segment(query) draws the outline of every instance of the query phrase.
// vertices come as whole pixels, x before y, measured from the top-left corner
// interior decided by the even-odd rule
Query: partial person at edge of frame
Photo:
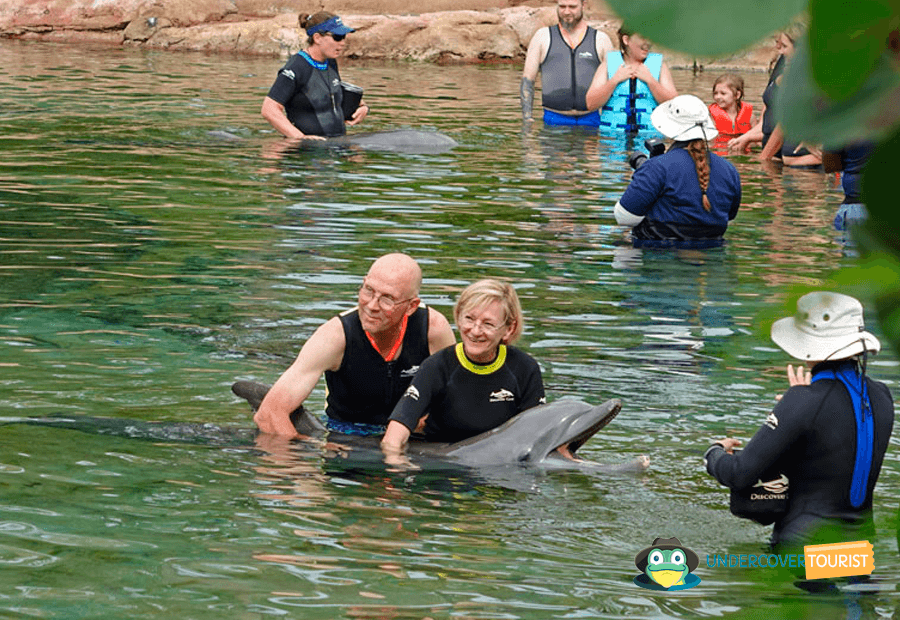
[[[729,141],[728,146],[729,150],[740,152],[748,151],[750,145],[760,141],[762,148],[758,159],[765,161],[774,159],[782,161],[786,166],[799,167],[816,167],[820,165],[822,156],[819,148],[792,140],[790,136],[785,136],[782,126],[776,120],[779,91],[784,87],[783,82],[784,76],[795,51],[795,44],[806,27],[799,23],[775,34],[773,41],[776,56],[771,63],[769,79],[762,96],[763,102],[762,113],[758,122],[751,130]]]
[[[512,345],[522,333],[524,319],[518,296],[511,284],[486,278],[471,284],[460,294],[454,309],[454,317],[460,333],[461,342],[436,353],[424,361],[409,387],[395,407],[382,440],[382,449],[388,462],[402,456],[412,433],[416,431],[422,418],[427,415],[422,433],[424,440],[447,442],[457,442],[495,428],[523,411],[546,402],[540,366],[530,355]]]
[[[363,121],[369,111],[369,106],[361,101],[349,120],[345,120],[343,105],[344,92],[336,60],[343,52],[346,45],[345,37],[356,30],[345,25],[339,16],[323,11],[311,15],[300,15],[299,20],[300,27],[307,33],[307,47],[293,56],[280,71],[262,105],[261,114],[274,128],[287,138],[296,139],[322,139],[346,134],[345,125],[355,125]]]
[[[586,93],[596,71],[609,51],[613,49],[611,40],[605,33],[588,26],[584,20],[585,0],[557,0],[558,25],[541,28],[533,35],[528,47],[520,87],[520,102],[524,121],[532,121],[535,82],[540,72],[544,125],[562,125],[597,126],[599,122],[598,111],[588,112],[585,103]]]
[[[600,113],[600,125],[601,131],[617,134],[621,133],[632,134],[653,129],[649,116],[656,107],[678,95],[670,69],[663,59],[662,54],[650,52],[652,45],[647,39],[623,25],[618,31],[620,51],[610,51],[595,73],[586,95],[586,106],[589,111],[603,107]]]
[[[631,226],[634,246],[665,246],[708,247],[719,245],[730,221],[736,217],[741,201],[742,193],[740,176],[732,163],[710,151],[708,140],[716,137],[717,133],[706,104],[695,95],[681,95],[658,106],[651,115],[652,124],[662,134],[673,141],[666,153],[648,159],[637,168],[627,189],[615,206],[614,213],[618,225]]]
[[[719,483],[736,490],[752,487],[766,472],[776,471],[787,477],[789,485],[787,512],[776,517],[770,543],[776,549],[791,549],[818,543],[841,542],[874,538],[872,516],[873,495],[892,432],[894,407],[889,387],[867,376],[867,357],[881,350],[877,337],[864,330],[863,307],[857,299],[839,293],[816,291],[799,298],[796,315],[775,321],[771,329],[772,342],[806,365],[787,366],[788,389],[742,451],[733,450],[742,443],[733,437],[716,441],[705,453],[706,469]]]
[[[308,398],[323,373],[327,384],[326,412],[328,429],[347,434],[381,434],[396,403],[406,389],[422,362],[430,355],[453,344],[455,340],[450,324],[441,313],[422,304],[419,295],[422,276],[420,266],[409,255],[395,253],[382,256],[372,264],[359,289],[357,307],[330,319],[320,326],[304,344],[295,360],[268,392],[253,418],[261,432],[293,438],[300,438],[289,416]]]

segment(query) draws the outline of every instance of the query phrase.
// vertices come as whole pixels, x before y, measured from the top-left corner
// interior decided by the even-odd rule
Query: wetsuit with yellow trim
[[[545,396],[541,372],[537,363],[531,356],[512,346],[500,345],[496,359],[489,364],[476,364],[466,357],[462,342],[436,353],[423,362],[412,383],[400,400],[390,417],[413,431],[422,417],[428,414],[423,433],[425,440],[448,442],[460,441],[497,427],[524,410],[545,402]]]

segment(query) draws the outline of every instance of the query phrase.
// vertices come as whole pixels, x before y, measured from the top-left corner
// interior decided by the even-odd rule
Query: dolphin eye
[[[685,557],[684,553],[680,550],[674,550],[670,559],[671,563],[680,565],[685,563]]]
[[[648,559],[649,563],[653,565],[657,565],[664,562],[664,557],[661,551],[657,550],[653,550]]]

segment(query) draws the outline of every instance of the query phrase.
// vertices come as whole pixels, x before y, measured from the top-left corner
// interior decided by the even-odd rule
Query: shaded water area
[[[771,569],[706,567],[706,554],[761,554],[769,530],[729,515],[726,492],[703,471],[701,455],[711,439],[730,433],[748,439],[784,388],[786,357],[767,339],[768,326],[794,284],[816,284],[831,269],[853,264],[853,253],[829,224],[842,196],[835,179],[818,172],[767,169],[749,158],[733,158],[743,178],[744,202],[724,247],[705,251],[635,250],[612,220],[613,206],[631,176],[624,151],[589,132],[536,127],[524,132],[518,115],[519,67],[342,63],[343,78],[364,86],[373,113],[361,129],[429,128],[451,135],[461,146],[441,155],[316,148],[284,153],[258,112],[280,60],[0,42],[0,423],[0,616],[48,618],[428,618],[809,617],[894,617],[897,612],[897,440],[893,440],[876,494],[876,573],[863,592],[811,597]],[[351,304],[370,260],[387,251],[409,251],[425,267],[424,300],[449,316],[460,288],[478,277],[495,276],[516,281],[528,319],[522,346],[541,362],[550,398],[623,399],[623,413],[581,451],[589,459],[613,464],[647,453],[652,465],[645,475],[615,475],[574,471],[389,471],[382,465],[334,457],[319,445],[288,446],[243,435],[224,445],[151,441],[12,423],[24,416],[85,415],[144,421],[209,422],[243,431],[253,426],[248,408],[228,390],[235,378],[274,382],[318,324]],[[700,555],[699,587],[669,595],[635,587],[634,556],[656,537],[677,537]],[[679,89],[708,99],[714,74],[675,73]],[[897,358],[890,352],[876,358],[869,372],[896,388]],[[757,105],[765,76],[748,73],[748,99]],[[320,386],[309,401],[320,410],[325,397]]]

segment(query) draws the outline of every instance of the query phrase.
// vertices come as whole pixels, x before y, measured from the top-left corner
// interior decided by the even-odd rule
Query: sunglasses
[[[337,34],[329,32],[328,32],[324,34],[326,34],[332,38],[335,42],[339,42],[344,40],[347,36],[344,34]]]

